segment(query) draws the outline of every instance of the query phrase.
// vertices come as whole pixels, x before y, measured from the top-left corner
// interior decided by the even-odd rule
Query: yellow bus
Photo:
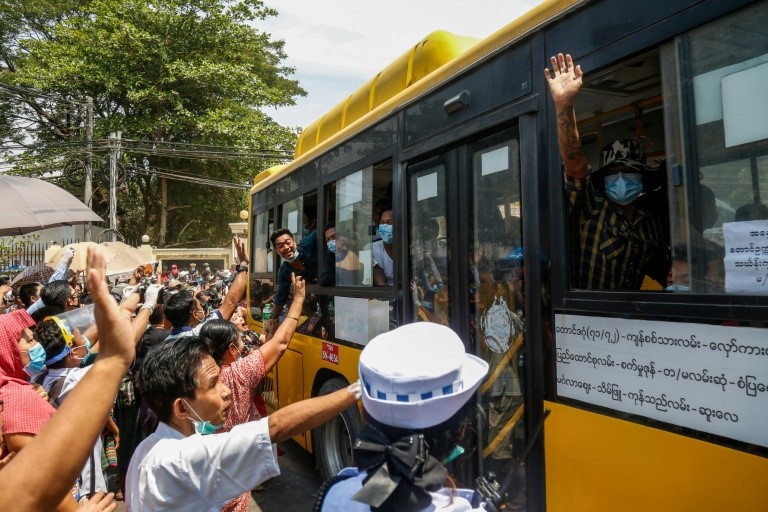
[[[448,465],[461,487],[481,487],[500,509],[561,511],[644,510],[768,510],[768,285],[768,95],[768,0],[671,0],[656,2],[550,0],[481,41],[434,32],[301,133],[293,162],[257,174],[250,195],[250,322],[259,329],[265,305],[274,299],[279,260],[268,239],[276,229],[288,229],[317,256],[298,330],[287,352],[265,381],[264,396],[270,410],[356,381],[359,352],[370,338],[397,325],[417,321],[443,322],[465,339],[466,349],[489,361],[492,370],[477,395],[477,413],[462,431],[464,453]],[[577,278],[575,220],[570,216],[558,143],[556,114],[542,69],[557,52],[569,52],[586,73],[575,105],[582,148],[592,168],[599,169],[601,148],[615,139],[631,139],[644,149],[653,180],[644,187],[643,207],[660,219],[664,243],[654,260],[670,276],[647,275],[641,285],[619,289],[583,288]],[[325,426],[295,439],[315,456],[325,478],[353,462],[351,446],[362,418],[353,408]],[[616,240],[633,234],[603,231],[596,242],[609,259],[626,250]],[[335,234],[335,253],[327,250],[326,235]],[[391,220],[392,234],[377,225]]]

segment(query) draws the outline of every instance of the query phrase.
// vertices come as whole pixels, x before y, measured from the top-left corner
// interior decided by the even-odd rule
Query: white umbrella
[[[137,267],[153,263],[152,258],[144,254],[140,250],[122,242],[105,242],[101,243],[89,242],[78,242],[80,243],[68,244],[57,251],[46,261],[50,266],[59,261],[64,250],[68,247],[72,247],[76,250],[69,269],[76,272],[86,271],[87,267],[86,262],[88,247],[98,247],[106,259],[107,269],[107,274],[111,276],[119,274],[131,275]]]
[[[13,236],[53,227],[68,225],[83,224],[87,222],[103,222],[103,220],[78,199],[67,191],[51,183],[38,179],[0,174],[0,195],[3,201],[3,207],[0,211],[0,236]]]

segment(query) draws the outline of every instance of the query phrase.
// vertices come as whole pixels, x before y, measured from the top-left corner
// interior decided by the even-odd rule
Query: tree
[[[22,152],[8,155],[27,173],[38,174],[84,160],[84,98],[94,97],[96,118],[94,139],[105,139],[110,132],[120,130],[124,139],[122,164],[127,171],[118,196],[120,230],[132,239],[147,233],[154,239],[167,231],[159,245],[192,242],[221,245],[228,237],[227,225],[248,202],[244,190],[211,188],[178,181],[167,182],[168,204],[161,200],[161,179],[153,169],[163,173],[187,173],[247,185],[257,172],[285,158],[295,143],[295,131],[279,125],[261,111],[264,107],[294,104],[295,97],[306,94],[290,76],[294,70],[281,64],[285,57],[282,43],[255,28],[260,20],[277,13],[257,0],[6,0],[0,8],[1,94],[10,101],[0,112],[0,134],[7,148]],[[259,148],[233,155],[199,149],[201,145]],[[93,204],[98,213],[105,213],[107,189],[103,183],[95,188]],[[97,144],[97,168],[105,168],[107,147]],[[160,224],[167,213],[167,227]]]

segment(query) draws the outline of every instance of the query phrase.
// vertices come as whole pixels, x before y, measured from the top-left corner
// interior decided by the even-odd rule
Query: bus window
[[[317,196],[315,192],[286,201],[281,208],[281,223],[270,235],[270,241],[276,254],[281,258],[277,268],[277,275],[273,305],[273,320],[282,322],[282,317],[287,311],[286,307],[290,302],[292,280],[291,275],[301,276],[308,284],[316,283],[318,276],[318,263]]]
[[[295,242],[299,245],[303,238],[315,232],[317,228],[317,203],[316,194],[307,194],[283,203],[280,228],[288,229],[293,233]]]
[[[553,96],[556,111],[563,113],[574,107],[578,121],[578,134],[567,116],[558,116],[558,130],[568,210],[570,249],[571,287],[576,289],[607,290],[662,290],[666,283],[669,266],[669,220],[664,153],[663,111],[661,107],[661,83],[658,51],[652,51],[625,61],[609,69],[596,72],[585,72],[582,86],[573,85],[570,89],[577,92],[569,105],[566,93]],[[560,93],[556,76],[550,84],[550,91]]]
[[[273,268],[273,261],[271,257],[272,252],[272,248],[269,240],[270,228],[272,224],[271,215],[271,210],[255,215],[253,230],[252,271],[255,273],[265,273],[272,272]]]
[[[361,169],[336,181],[335,224],[336,248],[336,267],[335,286],[373,286],[373,237],[375,233],[373,226],[373,215],[372,210],[374,201],[379,199],[381,189],[385,190],[392,179],[392,166],[390,161]]]
[[[681,177],[670,199],[674,216],[672,224],[673,263],[667,289],[678,292],[768,295],[768,175],[768,127],[764,85],[768,80],[768,40],[763,29],[768,21],[768,4],[761,2],[681,36],[677,45],[665,54],[671,69],[678,63],[680,76],[689,87],[683,90],[681,111],[685,133],[682,137],[678,130],[669,130],[670,146],[681,150],[669,160]],[[677,97],[677,73],[669,73],[665,86]]]
[[[481,389],[482,404],[488,424],[482,442],[484,470],[492,470],[499,474],[506,474],[514,460],[520,456],[525,443],[523,409],[524,329],[524,265],[522,245],[522,211],[520,185],[520,156],[517,129],[477,143],[470,151],[472,169],[471,214],[469,241],[470,326],[473,344],[479,356],[490,363],[489,378]]]
[[[410,208],[410,218],[408,223],[410,230],[410,290],[415,316],[422,320],[450,325],[449,308],[448,267],[447,204],[447,182],[445,165],[440,164],[412,172],[409,178]]]
[[[259,322],[262,318],[262,308],[265,303],[271,302],[273,294],[273,286],[272,275],[274,264],[274,259],[269,237],[274,225],[272,214],[274,210],[270,210],[258,214],[253,218],[252,235],[252,254],[250,282],[250,312],[252,317]]]

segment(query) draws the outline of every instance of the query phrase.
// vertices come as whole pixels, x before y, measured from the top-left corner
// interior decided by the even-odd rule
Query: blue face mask
[[[327,250],[331,253],[335,253],[336,251],[336,240],[331,240],[327,242]]]
[[[45,367],[46,354],[43,347],[40,343],[36,343],[29,349],[28,353],[30,361],[28,365],[23,369],[27,374],[33,377],[41,373]]]
[[[393,238],[393,226],[386,224],[380,224],[378,227],[378,231],[380,236],[382,240],[385,244],[392,244]]]
[[[623,205],[627,205],[639,197],[643,190],[642,176],[637,173],[623,173],[622,172],[605,177],[605,193],[608,198],[617,203]]]
[[[198,419],[190,418],[194,426],[196,433],[202,435],[209,435],[215,433],[223,425],[217,425],[213,424],[209,421],[205,420],[201,420],[198,414],[193,410],[189,404],[185,401],[185,403]]]

